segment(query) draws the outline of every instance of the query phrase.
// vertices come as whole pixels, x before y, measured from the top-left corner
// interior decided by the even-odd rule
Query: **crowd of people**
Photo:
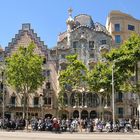
[[[72,132],[70,133],[77,132],[84,132],[82,131],[89,132],[93,132],[98,131],[103,132],[101,131],[112,132],[124,132],[126,131],[133,132],[133,129],[138,127],[137,121],[130,119],[121,119],[117,121],[116,120],[115,126],[113,126],[113,122],[111,120],[109,121],[100,121],[102,120],[97,118],[93,119],[76,119],[78,118],[71,119],[67,119],[51,118],[50,117],[44,118],[39,118],[33,117],[31,120],[27,121],[21,118],[11,119],[4,118],[4,122],[2,118],[0,120],[0,128],[2,128],[8,130],[19,130],[30,129],[34,131],[49,131],[57,133],[64,132]]]

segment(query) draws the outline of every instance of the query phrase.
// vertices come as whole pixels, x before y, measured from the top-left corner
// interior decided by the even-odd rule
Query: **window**
[[[11,105],[15,105],[16,103],[16,97],[15,96],[11,96]]]
[[[115,27],[115,31],[118,32],[120,31],[120,24],[116,24],[114,25]]]
[[[39,97],[34,97],[34,98],[33,102],[34,106],[38,106],[39,104]]]
[[[46,64],[46,58],[43,58],[43,64]]]
[[[115,43],[121,43],[121,36],[119,35],[115,35]]]
[[[118,113],[119,115],[123,115],[124,111],[123,112],[123,108],[119,107],[121,108],[118,108]]]
[[[42,74],[45,78],[46,74],[46,70],[43,70],[42,73]]]
[[[95,107],[99,106],[99,96],[97,94],[93,94],[89,93],[85,96],[85,102],[86,102],[88,107]]]
[[[94,49],[94,41],[89,41],[89,47],[90,49]]]
[[[118,99],[121,100],[123,99],[123,95],[120,91],[118,94]]]
[[[44,104],[49,105],[51,105],[51,97],[45,97],[44,100]]]
[[[47,91],[46,89],[43,89],[43,93],[44,95],[48,92]]]
[[[70,104],[72,107],[76,105],[76,101],[75,94],[73,92],[70,97]]]
[[[90,54],[89,53],[89,58],[94,58],[94,53]]]
[[[78,41],[74,41],[73,43],[73,47],[75,50],[78,46]]]
[[[65,82],[65,89],[69,91],[72,90],[72,86],[70,84],[66,84]]]
[[[134,31],[135,30],[135,26],[132,25],[128,25],[128,30]]]
[[[61,58],[64,59],[65,59],[66,55],[65,54],[61,54]]]
[[[50,70],[47,70],[46,75],[49,76],[50,76]]]
[[[101,45],[102,45],[106,44],[106,40],[101,40]]]
[[[64,93],[64,104],[67,105],[68,103],[68,97],[66,93]]]
[[[1,94],[3,91],[3,84],[4,83],[0,82],[0,88]]]
[[[59,65],[59,70],[65,70],[66,69],[66,65],[61,65],[60,67]]]
[[[49,83],[48,81],[46,84],[46,89],[50,89],[51,85],[50,81]]]

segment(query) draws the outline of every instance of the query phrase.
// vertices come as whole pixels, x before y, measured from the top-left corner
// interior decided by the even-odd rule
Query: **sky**
[[[68,17],[68,10],[70,7],[74,10],[73,11],[72,15],[73,17],[79,14],[87,14],[91,16],[94,22],[98,22],[104,25],[105,25],[107,16],[111,10],[119,10],[123,12],[127,13],[138,19],[140,19],[140,0],[0,0],[0,44],[4,49],[12,39],[18,32],[22,27],[23,22],[24,23],[30,23],[32,28],[37,34],[46,45],[50,48],[54,47],[57,43],[57,37],[59,33],[65,31],[66,29],[66,20]]]

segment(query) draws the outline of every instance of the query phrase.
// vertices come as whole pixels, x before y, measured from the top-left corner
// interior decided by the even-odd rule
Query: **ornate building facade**
[[[64,99],[66,104],[66,106],[62,113],[59,112],[58,99],[59,89],[60,91],[58,79],[60,71],[66,68],[66,56],[70,54],[78,54],[78,59],[83,61],[89,70],[94,68],[94,65],[99,61],[105,62],[106,61],[102,54],[110,51],[111,47],[119,46],[128,36],[128,33],[124,34],[125,31],[122,30],[125,26],[123,17],[121,17],[122,15],[127,18],[127,22],[130,20],[132,26],[132,21],[129,19],[130,17],[120,13],[116,12],[111,12],[107,20],[107,26],[105,27],[99,23],[95,23],[90,15],[82,14],[78,15],[73,18],[71,9],[69,9],[69,16],[66,21],[67,27],[66,31],[59,34],[57,44],[53,49],[48,49],[30,26],[30,24],[23,24],[21,29],[15,36],[5,49],[5,51],[0,49],[0,57],[3,63],[3,56],[8,57],[17,50],[19,46],[28,46],[32,40],[36,45],[35,53],[36,53],[44,57],[43,65],[44,73],[46,79],[43,85],[34,93],[29,95],[29,107],[28,112],[29,118],[36,116],[40,117],[45,116],[70,117],[68,118],[79,117],[84,118],[91,117],[89,118],[101,117],[103,110],[102,110],[105,105],[105,99],[101,98],[97,93],[92,94],[85,90],[82,93],[79,98],[79,104],[75,106],[76,102],[74,97],[74,93],[65,93]],[[122,93],[115,93],[115,114],[116,118],[123,118],[121,117],[130,118],[136,116],[136,112],[137,104],[133,97],[133,93],[123,95]],[[11,88],[12,87],[5,86],[4,91],[5,114],[10,117],[22,117],[23,106],[22,95]],[[109,119],[112,115],[111,104],[112,99],[108,99],[108,104],[111,107],[104,109],[104,115],[105,119]],[[134,27],[129,27],[131,29],[135,29],[139,34],[140,26]],[[1,111],[2,109],[2,103],[1,105]],[[120,37],[119,39],[118,34]],[[1,113],[2,116],[2,110]]]
[[[66,56],[72,54],[78,54],[78,59],[83,61],[85,65],[86,65],[88,69],[92,69],[97,62],[100,61],[106,62],[105,58],[101,57],[103,52],[107,52],[109,51],[111,47],[112,39],[110,35],[104,26],[99,23],[94,23],[91,16],[85,14],[81,14],[76,16],[72,19],[72,11],[70,8],[69,12],[69,16],[67,20],[66,19],[67,28],[64,32],[59,34],[57,44],[57,46],[49,52],[53,52],[54,56],[52,56],[52,58],[56,58],[58,65],[58,72],[66,68]],[[100,115],[102,111],[102,107],[100,106],[101,100],[104,100],[98,95],[100,94],[92,94],[86,91],[86,90],[81,93],[81,94],[79,98],[79,103],[75,106],[76,102],[75,99],[75,95],[73,92],[69,93],[65,93],[64,98],[66,104],[66,108],[63,111],[63,112],[62,116],[76,118],[80,117],[81,118],[91,118],[100,117]],[[105,110],[105,113],[106,117],[110,117],[111,113],[110,110]]]

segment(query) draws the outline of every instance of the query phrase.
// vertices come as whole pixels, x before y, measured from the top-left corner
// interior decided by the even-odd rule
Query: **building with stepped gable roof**
[[[34,51],[39,55],[43,57],[43,72],[46,77],[46,79],[44,83],[41,88],[39,88],[36,92],[29,95],[28,100],[29,100],[28,113],[29,118],[36,116],[40,117],[45,115],[55,114],[54,109],[56,105],[57,99],[55,95],[57,88],[54,81],[56,77],[56,64],[48,59],[49,53],[49,51],[46,45],[45,46],[43,41],[41,41],[41,40],[30,26],[32,26],[28,23],[24,23],[26,24],[22,24],[22,27],[15,36],[5,49],[5,57],[9,57],[10,56],[16,51],[17,51],[19,46],[23,46],[25,47],[29,45],[32,41],[35,43],[36,47]],[[11,118],[18,117],[22,117],[23,107],[23,95],[19,92],[14,90],[10,87],[9,86],[5,86],[5,113],[7,117],[13,117]]]
[[[102,110],[100,105],[102,101],[104,107],[106,100],[101,97],[96,93],[92,94],[85,90],[79,97],[80,106],[75,106],[75,101],[74,92],[69,93],[65,93],[64,97],[66,105],[65,109],[59,113],[58,100],[57,100],[60,89],[58,79],[60,71],[66,68],[66,56],[70,54],[78,54],[78,59],[84,62],[88,69],[93,69],[98,61],[107,62],[103,56],[102,58],[102,53],[106,53],[113,47],[118,46],[129,36],[128,33],[130,33],[134,30],[139,33],[139,21],[126,14],[117,11],[112,11],[107,18],[107,22],[106,27],[98,22],[94,22],[91,16],[84,14],[80,14],[72,18],[72,9],[69,9],[69,16],[66,22],[67,26],[66,30],[58,35],[57,45],[54,48],[50,49],[45,45],[30,26],[31,25],[27,23],[22,25],[22,27],[15,36],[5,49],[5,51],[0,51],[2,55],[7,57],[11,55],[17,50],[19,46],[26,46],[32,41],[36,44],[37,48],[36,47],[35,52],[44,57],[44,61],[43,65],[44,69],[44,73],[46,77],[46,80],[40,89],[38,89],[35,93],[30,95],[29,100],[29,118],[36,116],[40,117],[44,116],[49,117],[55,116],[73,118],[79,118],[77,117],[86,118],[92,118],[101,117]],[[136,116],[137,112],[137,105],[136,101],[131,93],[124,96],[122,93],[115,93],[115,114],[116,118],[132,118]],[[5,98],[5,113],[13,118],[14,117],[21,117],[23,108],[22,103],[22,95],[18,93],[9,87],[6,87]],[[105,119],[110,119],[112,115],[112,101],[110,98],[107,100],[109,108],[105,109],[104,112]],[[119,39],[115,35],[120,35],[122,41],[118,42]],[[127,23],[123,25],[125,17],[127,19]],[[126,31],[127,26],[129,31],[127,33]],[[136,21],[136,25],[133,25],[134,21]],[[61,116],[58,115],[61,114]]]

